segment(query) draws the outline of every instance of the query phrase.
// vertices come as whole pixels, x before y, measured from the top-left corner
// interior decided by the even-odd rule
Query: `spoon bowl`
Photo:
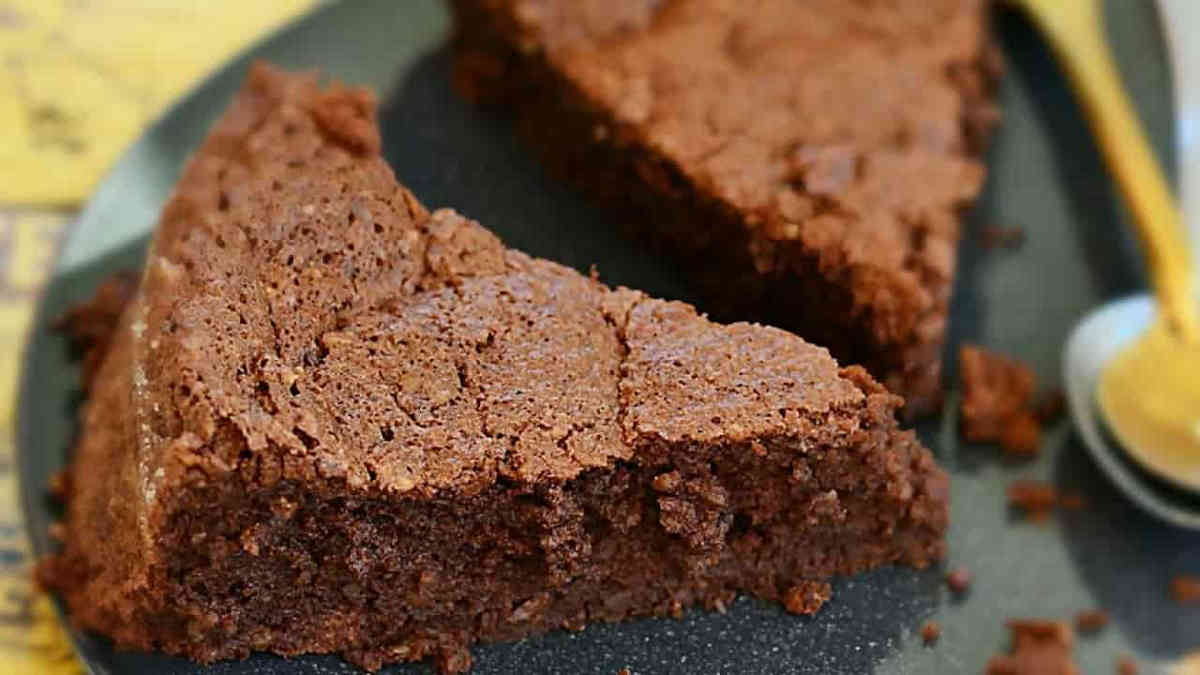
[[[1112,179],[1121,192],[1142,245],[1154,298],[1140,297],[1112,303],[1091,314],[1075,331],[1066,349],[1063,367],[1072,413],[1082,437],[1104,469],[1138,504],[1162,506],[1133,484],[1131,471],[1123,471],[1097,421],[1102,412],[1127,454],[1146,471],[1183,489],[1200,491],[1200,455],[1191,427],[1200,422],[1192,405],[1200,377],[1200,362],[1195,351],[1200,342],[1200,316],[1195,299],[1195,268],[1189,248],[1189,238],[1175,200],[1126,93],[1108,46],[1100,0],[1009,0],[1025,10],[1050,44],[1077,96]],[[1178,6],[1163,2],[1168,25],[1181,16]],[[1178,69],[1181,40],[1173,33],[1168,41]],[[1154,508],[1154,512],[1176,522],[1182,519],[1173,510]],[[1195,77],[1177,77],[1177,85],[1194,86]]]
[[[1200,530],[1200,497],[1191,492],[1200,486],[1182,478],[1188,474],[1200,476],[1200,456],[1188,472],[1167,471],[1156,464],[1154,453],[1141,448],[1122,448],[1108,433],[1095,400],[1095,394],[1102,370],[1126,347],[1142,336],[1155,319],[1155,301],[1149,294],[1143,294],[1108,303],[1088,314],[1075,328],[1066,344],[1063,361],[1063,379],[1068,405],[1080,438],[1104,473],[1135,503],[1149,513],[1180,527]],[[1138,466],[1131,461],[1130,455],[1137,457]]]

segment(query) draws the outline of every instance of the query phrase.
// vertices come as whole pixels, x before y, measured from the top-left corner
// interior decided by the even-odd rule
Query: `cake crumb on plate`
[[[947,574],[946,578],[946,582],[949,588],[958,595],[964,593],[969,589],[971,582],[971,575],[969,569],[965,566],[960,566]]]
[[[960,405],[960,428],[963,439],[973,442],[999,442],[1007,455],[1022,457],[1035,457],[1040,448],[1042,422],[1034,408],[1033,397],[1036,383],[1033,371],[1025,363],[972,344],[965,344],[960,348],[959,357],[962,398]]]
[[[928,621],[921,627],[921,635],[925,645],[930,646],[937,643],[941,634],[941,628],[939,623],[935,621]]]
[[[1079,612],[1076,616],[1075,621],[1076,628],[1079,632],[1088,634],[1095,633],[1106,627],[1109,621],[1109,616],[1108,612],[1102,609],[1093,609]]]
[[[1200,604],[1200,577],[1185,575],[1177,575],[1172,579],[1171,586],[1172,595],[1178,604],[1185,605],[1189,605]]]
[[[993,656],[988,662],[985,671],[986,675],[1080,675],[1080,671],[1072,656],[1074,636],[1070,626],[1065,622],[1043,619],[1010,619],[1007,623],[1012,636],[1011,653]]]

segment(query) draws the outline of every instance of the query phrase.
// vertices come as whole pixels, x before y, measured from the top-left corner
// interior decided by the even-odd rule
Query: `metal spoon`
[[[1200,498],[1185,490],[1172,489],[1152,482],[1129,461],[1130,456],[1144,468],[1161,469],[1154,461],[1155,447],[1126,447],[1124,453],[1112,447],[1099,422],[1095,396],[1100,377],[1114,358],[1146,332],[1159,312],[1170,321],[1183,349],[1195,333],[1196,309],[1187,240],[1165,182],[1120,85],[1105,45],[1100,7],[1091,0],[1013,0],[1027,10],[1055,48],[1077,90],[1111,170],[1133,213],[1147,254],[1158,302],[1146,294],[1114,302],[1092,312],[1080,323],[1066,344],[1063,367],[1069,406],[1080,435],[1102,469],[1134,502],[1153,514],[1179,526],[1200,529]],[[1190,114],[1200,110],[1200,46],[1183,39],[1189,26],[1200,27],[1200,6],[1192,0],[1161,0],[1160,5],[1168,31],[1168,45],[1176,80],[1185,202],[1200,198],[1200,152],[1192,133]]]

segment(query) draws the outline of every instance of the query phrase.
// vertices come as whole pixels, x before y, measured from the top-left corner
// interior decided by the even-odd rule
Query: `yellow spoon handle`
[[[1192,261],[1186,235],[1176,206],[1163,175],[1122,86],[1107,46],[1099,3],[1094,0],[1019,0],[1016,4],[1025,8],[1048,39],[1074,88],[1105,158],[1110,172],[1116,181],[1134,218],[1163,316],[1179,336],[1192,343],[1200,339],[1200,330],[1193,287]]]

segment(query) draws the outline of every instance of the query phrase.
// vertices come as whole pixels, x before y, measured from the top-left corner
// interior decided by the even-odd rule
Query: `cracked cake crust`
[[[68,489],[64,549],[41,566],[41,580],[62,594],[77,625],[110,635],[120,647],[157,648],[206,662],[265,650],[287,655],[334,651],[371,670],[395,661],[431,658],[444,673],[469,667],[469,644],[642,615],[676,615],[689,605],[724,607],[742,590],[813,611],[828,597],[827,579],[890,563],[925,565],[942,555],[947,518],[947,478],[911,433],[898,430],[893,414],[900,402],[857,367],[842,368],[823,350],[775,328],[713,324],[688,306],[606,286],[565,267],[505,248],[493,234],[450,210],[427,211],[396,179],[380,157],[371,95],[259,66],[187,168],[163,214],[136,292],[114,324],[118,294],[106,291],[70,321],[87,343],[104,352],[87,388]]]

